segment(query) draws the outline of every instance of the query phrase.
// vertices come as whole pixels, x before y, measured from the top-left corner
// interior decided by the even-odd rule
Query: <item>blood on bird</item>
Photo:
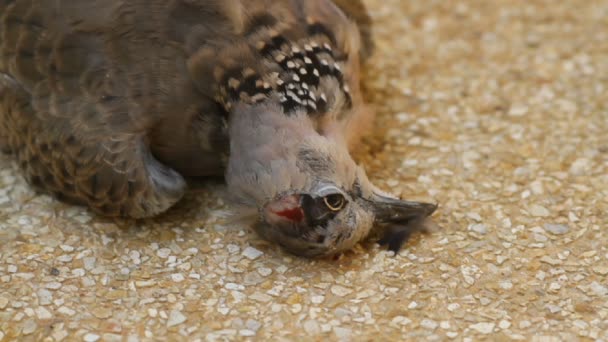
[[[286,218],[292,221],[300,221],[304,218],[304,214],[301,208],[291,208],[289,209],[284,210],[277,212],[276,211],[276,215]]]

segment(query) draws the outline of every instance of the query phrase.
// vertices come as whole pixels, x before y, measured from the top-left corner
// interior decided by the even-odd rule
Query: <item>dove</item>
[[[363,168],[349,154],[363,136],[372,130],[373,112],[363,101],[360,84],[361,66],[373,49],[371,21],[361,1],[299,0],[5,0],[0,2],[0,148],[13,156],[30,185],[65,202],[86,206],[101,215],[140,218],[156,216],[179,202],[188,188],[188,178],[222,175],[235,205],[256,211],[255,231],[293,254],[309,257],[331,256],[346,251],[378,229],[386,233],[382,241],[397,252],[409,233],[438,208],[435,204],[401,200],[379,190],[369,180]]]

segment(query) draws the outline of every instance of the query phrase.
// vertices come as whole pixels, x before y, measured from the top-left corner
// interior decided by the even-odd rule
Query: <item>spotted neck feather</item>
[[[313,23],[308,26],[307,35],[297,40],[288,39],[285,35],[273,30],[268,30],[263,38],[250,44],[251,52],[259,57],[258,67],[242,66],[234,66],[219,73],[217,97],[218,101],[229,114],[237,103],[258,104],[269,100],[280,103],[284,114],[289,115],[302,111],[312,117],[319,117],[331,112],[343,112],[352,106],[352,99],[349,86],[343,73],[343,69],[348,56],[335,47],[335,39],[329,30],[319,23]]]

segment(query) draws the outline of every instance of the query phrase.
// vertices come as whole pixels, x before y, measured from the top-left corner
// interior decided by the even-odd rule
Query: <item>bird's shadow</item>
[[[166,231],[173,227],[179,227],[185,230],[204,229],[210,228],[206,222],[213,212],[225,209],[223,202],[225,187],[223,180],[215,178],[192,180],[191,187],[180,201],[164,212],[152,217],[139,219],[119,217],[108,217],[90,212],[98,229],[104,230],[108,226],[119,228],[100,232],[111,238],[127,240],[134,238],[140,233],[144,232],[151,235],[148,239],[152,240],[156,237],[166,236]]]

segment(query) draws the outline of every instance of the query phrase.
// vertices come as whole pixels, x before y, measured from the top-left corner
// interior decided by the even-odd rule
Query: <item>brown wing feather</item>
[[[151,154],[146,142],[146,133],[159,119],[159,103],[154,100],[168,90],[162,88],[161,73],[168,71],[150,59],[150,54],[162,52],[149,40],[113,39],[120,35],[137,35],[129,24],[137,11],[116,1],[111,4],[100,1],[60,1],[46,2],[19,0],[0,5],[2,16],[0,23],[1,44],[0,53],[0,97],[1,141],[15,154],[31,183],[62,198],[87,205],[103,214],[142,217],[153,215],[165,210],[181,198],[185,188],[185,182],[179,174],[158,162]],[[126,24],[116,26],[121,30],[108,30],[105,25],[112,25],[111,20],[122,20]],[[114,19],[103,16],[109,13],[113,10]]]

